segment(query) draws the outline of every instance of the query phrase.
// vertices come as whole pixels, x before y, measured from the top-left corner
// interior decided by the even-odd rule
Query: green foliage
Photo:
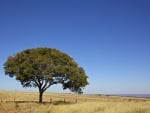
[[[20,81],[24,88],[25,87],[37,87],[39,88],[39,92],[43,93],[44,91],[52,85],[55,84],[62,84],[63,88],[64,89],[65,89],[69,88],[71,91],[76,92],[82,92],[82,88],[83,88],[88,84],[87,79],[87,77],[83,68],[78,66],[78,65],[71,57],[64,53],[58,50],[50,48],[35,48],[31,49],[28,49],[16,54],[16,55],[8,57],[7,61],[4,64],[4,66],[5,74],[11,76],[9,77],[14,77],[17,79],[16,80]]]

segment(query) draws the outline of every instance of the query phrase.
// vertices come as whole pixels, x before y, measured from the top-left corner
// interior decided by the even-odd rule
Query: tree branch
[[[42,90],[44,90],[48,83],[48,80],[45,80],[45,83],[43,87],[42,86]]]
[[[40,88],[41,87],[37,80],[38,79],[34,79],[35,84]]]
[[[50,81],[49,83],[46,88],[46,85],[44,89],[43,88],[43,93],[45,91],[52,85]]]

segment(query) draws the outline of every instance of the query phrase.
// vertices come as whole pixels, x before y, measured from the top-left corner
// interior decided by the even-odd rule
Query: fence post
[[[77,104],[77,97],[75,101]]]
[[[50,103],[52,103],[52,98],[50,98]]]
[[[15,99],[14,97],[14,101],[15,103]]]
[[[64,97],[64,99],[64,104],[66,101]]]

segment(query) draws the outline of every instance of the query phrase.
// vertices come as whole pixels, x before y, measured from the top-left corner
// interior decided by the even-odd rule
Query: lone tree
[[[51,85],[58,84],[62,84],[63,89],[69,89],[73,92],[82,93],[82,90],[87,84],[88,86],[87,77],[83,68],[78,66],[78,65],[71,57],[64,53],[58,50],[50,48],[34,48],[32,49],[28,49],[9,57],[8,58],[4,65],[5,74],[11,76],[9,77],[14,77],[15,75],[16,80],[20,81],[23,87],[38,87],[39,91],[39,101],[41,104],[42,100],[43,94]]]

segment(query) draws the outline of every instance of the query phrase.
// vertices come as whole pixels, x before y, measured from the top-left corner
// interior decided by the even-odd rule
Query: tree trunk
[[[39,90],[39,103],[42,103],[43,99],[43,91]]]

